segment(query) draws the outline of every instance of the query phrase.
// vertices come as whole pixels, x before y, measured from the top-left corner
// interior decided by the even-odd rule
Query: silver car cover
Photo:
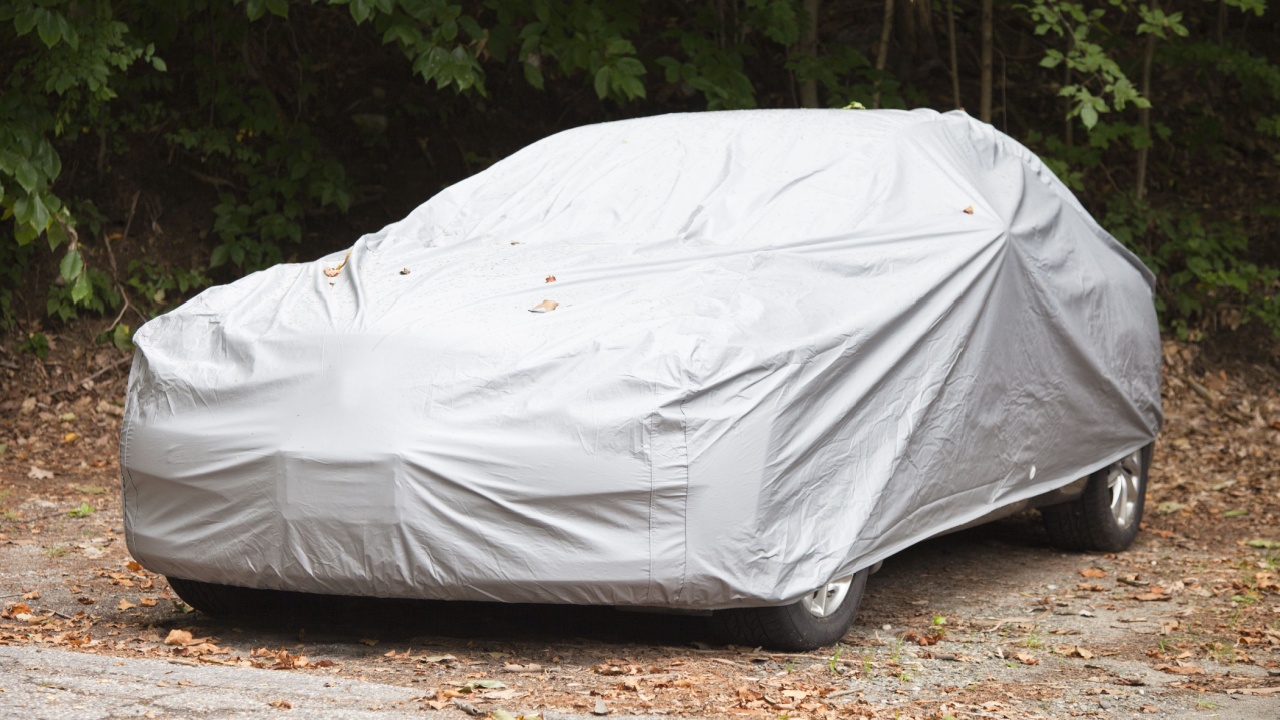
[[[1080,478],[1152,441],[1161,423],[1159,339],[1150,272],[1099,225],[1031,151],[960,111],[779,110],[681,114],[593,125],[556,134],[437,194],[405,219],[316,262],[280,265],[204,293],[138,329],[121,445],[125,521],[131,554],[152,572],[215,583],[347,595],[711,608],[785,603],[939,532]]]

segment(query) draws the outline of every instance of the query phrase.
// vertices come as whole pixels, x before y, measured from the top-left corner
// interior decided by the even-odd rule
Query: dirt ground
[[[870,581],[859,620],[838,646],[809,654],[785,654],[716,644],[702,618],[622,613],[611,609],[323,598],[287,616],[225,622],[193,612],[173,595],[164,579],[144,571],[127,555],[121,518],[116,444],[128,366],[125,354],[83,343],[51,362],[0,352],[0,644],[56,648],[110,656],[163,658],[184,665],[214,664],[366,679],[421,690],[413,704],[430,716],[505,718],[551,711],[615,715],[800,718],[1280,717],[1280,377],[1274,366],[1208,361],[1197,346],[1165,343],[1167,422],[1157,445],[1144,529],[1132,551],[1117,555],[1066,554],[1050,549],[1033,513],[921,544],[887,561]]]

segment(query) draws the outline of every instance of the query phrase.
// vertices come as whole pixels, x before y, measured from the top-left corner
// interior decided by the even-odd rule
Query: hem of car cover
[[[651,571],[642,583],[634,585],[636,602],[567,600],[562,596],[541,595],[510,599],[510,595],[500,592],[503,586],[486,590],[473,584],[454,586],[459,592],[432,593],[428,594],[408,592],[398,593],[359,594],[316,590],[300,590],[295,587],[275,587],[234,583],[217,583],[269,590],[319,595],[461,602],[493,602],[513,604],[595,605],[631,609],[642,608],[649,611],[711,611],[736,608],[784,606],[795,602],[810,591],[806,591],[788,599],[764,602],[747,598],[728,602],[700,603],[677,602],[656,605],[650,593],[653,579]],[[841,566],[833,577],[842,577],[872,566],[914,545],[940,535],[1005,506],[1051,492],[1090,475],[1148,445],[1148,441],[1138,446],[1086,466],[1078,475],[1059,479],[1028,492],[1014,494],[999,505],[985,506],[982,510],[960,516],[959,520],[934,533],[905,540]],[[132,536],[127,538],[131,555],[149,570],[165,575],[173,575],[190,580],[201,580],[195,577],[186,577],[181,571],[172,573],[165,571],[165,562],[151,563],[135,551]],[[564,587],[581,589],[585,585],[580,581],[550,583],[543,581],[536,584],[540,588]],[[682,580],[687,566],[682,564]]]

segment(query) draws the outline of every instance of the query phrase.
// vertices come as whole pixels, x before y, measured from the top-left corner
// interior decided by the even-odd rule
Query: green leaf
[[[31,193],[36,189],[39,182],[39,177],[36,170],[26,158],[19,158],[17,166],[14,171],[15,178],[25,191]]]
[[[71,250],[65,255],[60,263],[60,275],[66,282],[71,282],[80,277],[83,270],[83,260],[79,250]]]
[[[119,324],[113,329],[111,339],[114,346],[118,349],[124,351],[131,351],[135,348],[132,340],[133,332],[129,325],[123,324]]]
[[[210,262],[210,268],[216,268],[222,266],[227,262],[229,249],[227,245],[220,245],[212,251]]]
[[[539,68],[531,64],[526,62],[523,66],[524,75],[527,82],[532,86],[540,90],[544,88],[544,78]]]
[[[153,56],[151,59],[151,63],[155,70],[162,72],[167,72],[167,65],[163,59],[157,56]]]
[[[46,228],[46,233],[51,251],[55,250],[67,241],[67,235],[64,224],[56,219]]]
[[[71,297],[74,303],[78,304],[82,304],[92,296],[92,288],[88,273],[81,273],[72,287],[71,292]]]
[[[288,18],[288,4],[287,0],[266,0],[266,9],[275,15],[284,18]]]
[[[594,79],[594,88],[597,94],[598,98],[603,99],[608,95],[609,83],[609,77],[610,69],[607,67],[601,67],[596,73]]]
[[[1085,104],[1080,111],[1080,116],[1083,123],[1087,129],[1091,129],[1097,124],[1098,118],[1098,111],[1090,104]]]
[[[60,25],[58,22],[59,16],[45,9],[41,8],[36,11],[38,15],[37,28],[39,36],[48,48],[53,48],[62,38]]]
[[[15,229],[15,238],[19,246],[24,246],[29,244],[37,238],[40,232],[27,223],[17,223]]]
[[[1280,549],[1280,540],[1274,540],[1261,538],[1249,539],[1244,543],[1247,547],[1262,549]]]
[[[266,11],[266,5],[265,0],[247,0],[246,5],[246,14],[251,21],[255,21],[263,17]]]

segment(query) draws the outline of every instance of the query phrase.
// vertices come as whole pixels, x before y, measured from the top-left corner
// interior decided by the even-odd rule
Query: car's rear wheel
[[[1145,497],[1153,446],[1149,445],[1092,474],[1082,495],[1071,502],[1041,508],[1041,513],[1050,542],[1059,549],[1074,551],[1117,552],[1128,548],[1137,535],[1144,511]]]
[[[215,616],[250,615],[274,612],[282,608],[285,594],[277,591],[232,586],[168,577],[168,581],[171,587],[180,598],[194,609]]]
[[[739,645],[789,651],[804,651],[834,644],[844,636],[857,614],[870,570],[865,569],[850,576],[834,580],[792,604],[774,607],[729,609],[714,613],[712,620],[718,634],[727,642]]]

